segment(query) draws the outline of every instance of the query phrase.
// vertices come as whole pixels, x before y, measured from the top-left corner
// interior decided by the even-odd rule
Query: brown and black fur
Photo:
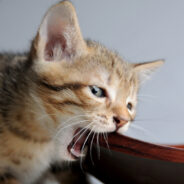
[[[54,6],[49,9],[40,25],[36,36],[28,53],[20,54],[1,53],[0,56],[0,183],[5,184],[32,184],[43,180],[44,175],[51,167],[55,163],[59,163],[75,160],[72,156],[71,150],[68,151],[68,145],[72,142],[75,132],[79,128],[85,130],[88,126],[89,132],[94,134],[118,131],[123,132],[125,127],[134,119],[136,112],[137,95],[139,87],[143,77],[162,64],[160,60],[148,63],[131,64],[125,61],[116,53],[109,50],[100,44],[92,41],[85,41],[82,36],[74,7],[69,1],[63,1]],[[94,95],[90,90],[92,85],[104,90],[106,95],[102,98]],[[131,109],[126,105],[131,103]]]

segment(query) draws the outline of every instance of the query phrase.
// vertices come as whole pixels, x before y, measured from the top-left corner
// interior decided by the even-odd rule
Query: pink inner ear
[[[49,35],[48,38],[47,44],[46,44],[44,52],[44,56],[46,61],[53,61],[55,59],[54,56],[55,58],[54,54],[54,50],[56,47],[60,47],[62,54],[64,54],[64,52],[66,56],[66,51],[65,52],[67,45],[67,43],[65,37],[63,35],[59,35],[59,34],[57,35]]]
[[[68,51],[67,50],[67,41],[65,37],[64,36],[65,27],[66,27],[65,23],[60,20],[60,19],[53,17],[51,17],[47,26],[47,42],[45,46],[44,53],[44,59],[47,61],[53,61],[56,59],[61,59],[64,57],[69,55]],[[61,52],[59,56],[62,58],[55,58],[55,49],[58,49],[57,52],[59,51]]]

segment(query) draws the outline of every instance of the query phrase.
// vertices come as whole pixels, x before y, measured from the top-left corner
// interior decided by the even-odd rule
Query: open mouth
[[[90,143],[90,147],[93,143],[95,144],[99,143],[98,144],[98,146],[101,141],[104,142],[104,140],[107,145],[108,143],[108,141],[106,137],[104,136],[100,136],[97,134],[99,136],[95,136],[96,133],[91,131],[91,130],[80,128],[79,128],[74,132],[72,141],[71,141],[67,147],[67,149],[69,153],[73,159],[77,159],[85,156],[87,151],[86,146],[88,146]],[[112,132],[107,132],[106,135],[107,137],[109,133],[117,132],[117,130],[116,130]],[[92,144],[91,142],[92,140]]]
[[[85,150],[86,145],[89,140],[89,131],[87,129],[83,131],[82,132],[80,128],[79,128],[74,132],[74,136],[72,140],[68,146],[68,148],[67,146],[68,151],[73,158],[76,159],[85,155],[86,148]]]

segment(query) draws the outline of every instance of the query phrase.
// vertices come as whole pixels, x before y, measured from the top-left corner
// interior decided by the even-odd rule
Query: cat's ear
[[[133,64],[133,69],[137,74],[141,83],[145,82],[146,80],[150,78],[151,74],[158,68],[164,64],[164,60],[155,60],[157,61],[146,62]]]
[[[38,59],[42,61],[60,61],[63,59],[70,60],[74,57],[77,57],[82,55],[86,53],[87,51],[86,44],[81,34],[75,10],[72,4],[68,1],[63,1],[58,4],[50,8],[43,19],[39,29],[36,37],[33,43],[33,46],[35,50],[35,54]]]

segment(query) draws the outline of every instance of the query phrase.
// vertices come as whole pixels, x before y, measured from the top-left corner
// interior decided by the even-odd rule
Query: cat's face
[[[65,160],[80,156],[82,147],[89,137],[95,133],[113,132],[115,131],[122,133],[127,130],[128,126],[135,116],[137,99],[137,94],[142,76],[161,65],[163,61],[157,61],[149,63],[131,64],[124,61],[116,54],[97,43],[90,41],[84,41],[81,34],[74,9],[70,2],[64,1],[50,9],[43,20],[33,44],[32,52],[35,64],[35,69],[40,78],[39,87],[37,92],[43,103],[43,107],[53,123],[53,127],[55,127],[54,137],[59,139],[59,146],[62,147],[62,154]]]

